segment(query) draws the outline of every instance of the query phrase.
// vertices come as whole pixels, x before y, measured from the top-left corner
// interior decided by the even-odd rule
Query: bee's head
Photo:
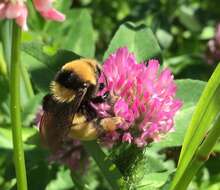
[[[97,91],[98,69],[97,63],[95,60],[85,59],[79,59],[81,60],[76,60],[68,63],[63,66],[61,70],[57,73],[54,80],[51,84],[51,90],[53,95],[58,101],[63,102],[70,102],[75,98],[78,91],[84,88],[88,88],[87,91],[85,98],[87,98],[92,97],[95,92]]]

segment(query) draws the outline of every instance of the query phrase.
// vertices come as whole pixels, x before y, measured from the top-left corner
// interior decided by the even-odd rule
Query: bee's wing
[[[43,100],[43,110],[44,110],[43,114],[41,118],[40,125],[39,130],[40,128],[40,133],[41,139],[44,145],[48,147],[53,151],[57,151],[62,145],[64,139],[68,132],[73,120],[75,115],[78,110],[81,103],[87,91],[87,88],[83,89],[83,90],[79,91],[76,97],[73,101],[72,103],[62,103],[56,102],[53,98],[51,94],[46,95]]]
[[[70,105],[62,103],[59,103],[54,100],[51,94],[49,94],[44,97],[43,102],[43,114],[41,117],[39,129],[40,131],[40,137],[43,144],[48,147],[54,152],[59,149],[62,145],[63,140],[68,130],[67,130],[70,125],[71,121],[69,118],[69,111],[71,107]]]
[[[61,140],[59,128],[58,128],[55,126],[54,125],[55,121],[53,120],[55,119],[52,113],[46,112],[44,112],[41,118],[40,125],[40,135],[41,141],[45,146],[50,148],[52,151],[56,151],[59,147],[60,142]]]
[[[49,112],[44,112],[41,118],[39,129],[40,131],[40,138],[43,145],[51,149],[52,152],[56,152],[58,150],[62,147],[65,140],[69,131],[69,128],[71,124],[70,116],[66,115],[59,115],[59,118],[56,114]]]
[[[87,88],[82,88],[84,89],[79,90],[76,95],[73,101],[69,103],[61,103],[55,100],[51,94],[47,94],[44,98],[43,101],[43,105],[44,117],[47,119],[43,119],[42,122],[42,123],[46,122],[44,120],[48,121],[48,118],[52,118],[50,123],[54,123],[56,127],[60,127],[60,128],[64,127],[68,127],[68,124],[71,124],[73,119],[79,108],[83,99],[84,98],[87,91]]]

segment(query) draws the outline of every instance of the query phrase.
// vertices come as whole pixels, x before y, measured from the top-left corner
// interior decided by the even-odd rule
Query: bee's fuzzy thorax
[[[97,62],[95,60],[89,59],[79,59],[81,60],[72,61],[66,64],[62,67],[62,70],[66,70],[71,71],[74,73],[83,81],[91,83],[92,85],[96,85],[97,83],[97,78],[96,74],[97,66]]]
[[[66,88],[57,82],[53,81],[50,86],[50,89],[52,93],[54,98],[59,102],[71,102],[75,97],[75,92],[73,90]]]

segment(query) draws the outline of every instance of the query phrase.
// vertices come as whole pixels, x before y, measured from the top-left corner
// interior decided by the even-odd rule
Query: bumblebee
[[[118,117],[100,119],[97,116],[96,110],[91,106],[91,103],[101,103],[106,101],[109,97],[108,93],[106,93],[102,96],[96,96],[97,92],[103,89],[103,84],[98,84],[98,79],[101,72],[101,68],[97,61],[90,59],[79,59],[65,64],[57,74],[51,84],[51,93],[45,96],[43,100],[43,114],[40,123],[40,132],[43,143],[54,151],[58,150],[65,140],[66,137],[81,140],[95,140],[99,135],[105,131],[110,131],[115,130],[117,123],[118,125],[121,121]]]

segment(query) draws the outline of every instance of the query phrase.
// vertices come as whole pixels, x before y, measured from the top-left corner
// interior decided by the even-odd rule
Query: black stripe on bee
[[[63,70],[59,71],[55,77],[55,81],[62,85],[68,89],[71,89],[76,91],[82,87],[83,87],[84,83],[80,77],[72,71],[66,70]]]

